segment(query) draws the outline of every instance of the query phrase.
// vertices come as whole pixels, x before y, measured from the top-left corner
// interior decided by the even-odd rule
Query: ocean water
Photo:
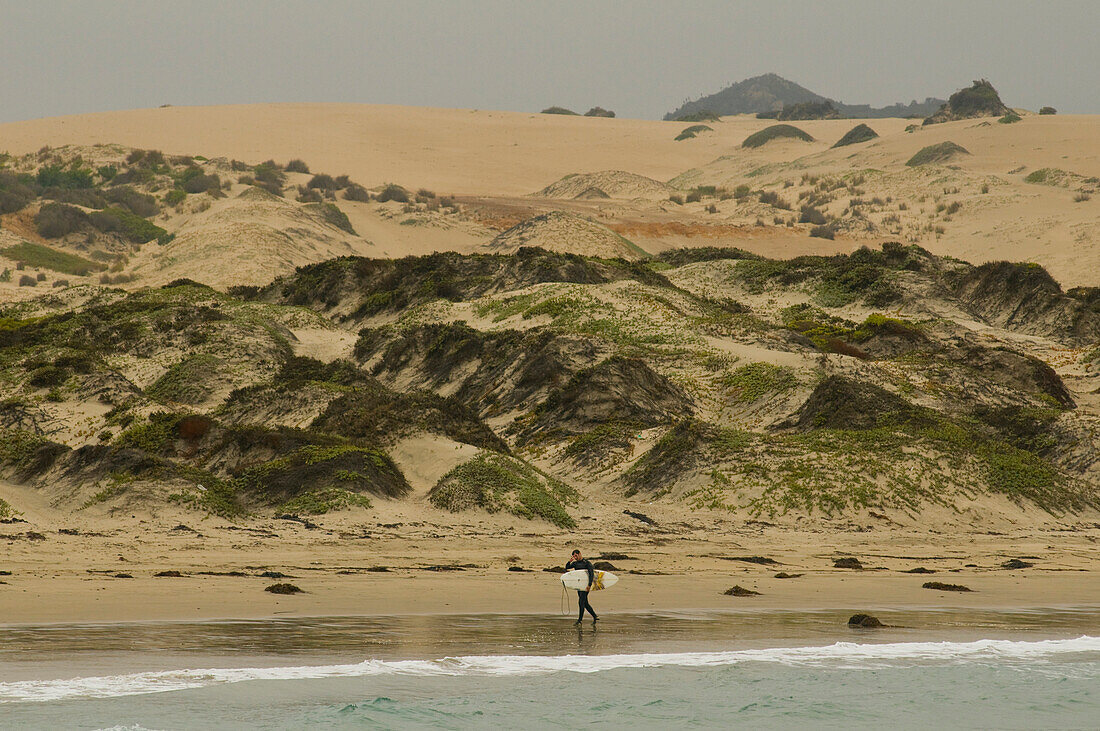
[[[227,622],[96,625],[0,626],[0,728],[179,729],[298,728],[721,728],[750,725],[755,728],[1100,728],[1100,615],[1088,609],[1036,612],[895,612],[878,614],[895,629],[850,630],[837,612],[750,612],[612,616],[574,629],[570,619],[547,616],[447,616],[386,618],[334,618]]]

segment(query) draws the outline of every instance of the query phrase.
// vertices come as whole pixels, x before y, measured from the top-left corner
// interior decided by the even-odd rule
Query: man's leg
[[[585,609],[588,603],[587,599],[588,595],[588,591],[578,591],[578,602],[579,610],[577,623],[580,623],[583,619]]]
[[[591,606],[588,601],[588,594],[586,591],[584,601],[584,607],[591,615],[594,621],[598,619],[598,617]],[[581,615],[583,618],[583,610]]]

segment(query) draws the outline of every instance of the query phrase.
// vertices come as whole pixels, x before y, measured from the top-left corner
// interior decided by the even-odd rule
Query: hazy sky
[[[1063,112],[1100,112],[1100,1],[865,0],[714,2],[658,0],[631,2],[505,2],[494,0],[398,0],[394,2],[206,0],[180,1],[0,0],[0,121],[138,107],[291,101],[355,102],[534,111],[556,103],[582,112],[597,104],[625,116],[658,118],[687,99],[718,90],[735,81],[770,70],[839,101],[880,105],[948,94],[978,77],[990,78],[1008,105],[1035,109],[1048,103]]]

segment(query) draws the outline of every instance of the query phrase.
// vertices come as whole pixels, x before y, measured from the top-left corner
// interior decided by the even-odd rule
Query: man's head
[[[573,560],[580,560],[582,557],[581,551],[578,549],[574,549],[571,555]]]

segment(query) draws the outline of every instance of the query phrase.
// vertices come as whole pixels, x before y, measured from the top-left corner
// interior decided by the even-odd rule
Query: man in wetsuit
[[[595,581],[594,568],[591,562],[583,558],[579,549],[573,549],[571,559],[565,566],[566,570],[587,570],[588,575],[589,589]],[[593,622],[598,621],[598,616],[589,604],[588,599],[589,590],[587,589],[582,591],[578,591],[579,615],[575,624],[581,624],[586,610],[591,614]]]

